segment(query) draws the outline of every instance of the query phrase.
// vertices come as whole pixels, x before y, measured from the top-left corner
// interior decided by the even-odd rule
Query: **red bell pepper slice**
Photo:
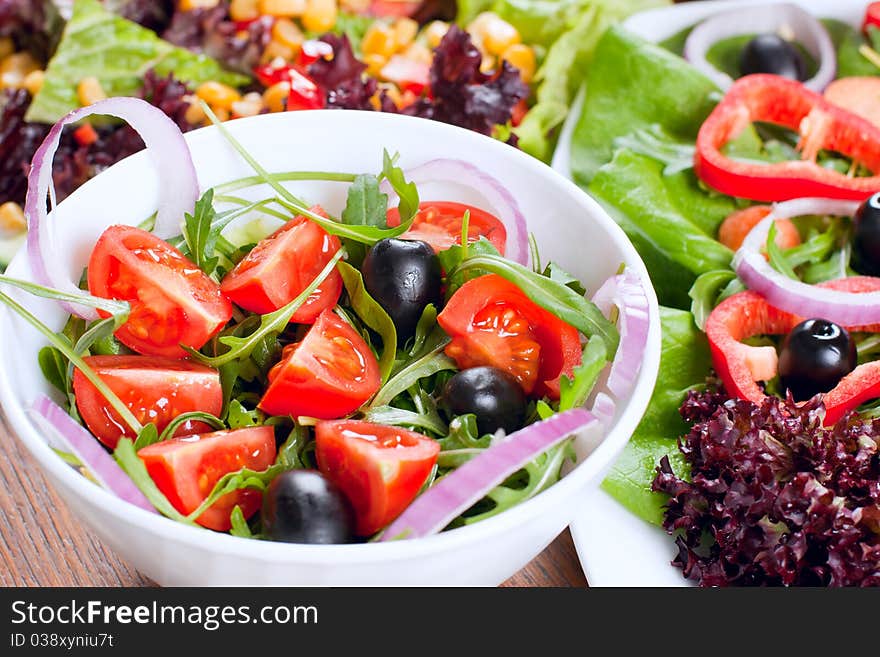
[[[325,104],[325,97],[323,92],[320,88],[312,79],[296,70],[292,68],[289,72],[290,89],[287,107],[288,111],[295,110],[322,109]]]
[[[415,95],[420,96],[428,89],[430,74],[430,67],[427,63],[419,62],[401,55],[393,55],[381,70],[380,74],[382,78],[396,84],[403,92],[410,91]]]
[[[695,171],[703,182],[724,194],[761,201],[779,201],[805,197],[820,197],[840,199],[861,200],[880,189],[880,129],[861,117],[834,105],[796,81],[772,75],[757,74],[738,79],[703,124],[698,135],[695,159]],[[767,164],[736,161],[723,154],[720,149],[755,121],[774,123],[800,133],[803,160]],[[874,175],[867,177],[852,177],[823,167],[815,161],[816,155],[824,149],[841,153],[868,168]]]
[[[762,296],[752,291],[745,291],[729,297],[713,310],[705,325],[714,367],[726,390],[732,396],[759,404],[767,397],[757,382],[772,379],[778,372],[778,358],[775,348],[768,346],[759,347],[743,344],[742,340],[758,335],[786,334],[804,319],[771,306]],[[880,397],[880,360],[858,366],[824,396],[826,411],[824,423],[830,427],[848,411],[856,408],[863,402]],[[822,283],[818,286],[845,292],[860,293],[880,291],[880,278],[858,276]],[[880,324],[845,327],[852,332],[880,332]]]
[[[328,43],[318,40],[308,40],[302,43],[300,51],[297,56],[296,65],[299,70],[306,72],[309,66],[322,58],[328,59],[332,58],[334,54],[333,47]]]

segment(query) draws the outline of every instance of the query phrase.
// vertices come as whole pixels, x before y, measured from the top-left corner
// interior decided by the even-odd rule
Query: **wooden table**
[[[35,461],[21,444],[0,423],[0,586],[154,586],[152,582],[136,571],[85,529],[47,482]],[[567,530],[543,552],[522,570],[505,582],[502,586],[587,586],[569,534]]]

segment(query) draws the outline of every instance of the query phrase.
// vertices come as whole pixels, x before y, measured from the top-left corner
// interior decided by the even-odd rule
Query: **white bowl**
[[[439,157],[464,158],[498,178],[516,197],[538,242],[543,260],[554,259],[594,290],[624,262],[641,275],[650,299],[651,329],[638,380],[630,398],[621,403],[613,428],[591,453],[581,445],[581,462],[556,485],[529,501],[485,521],[428,538],[377,544],[318,546],[253,541],[186,526],[129,505],[85,479],[67,465],[50,449],[25,410],[37,394],[51,392],[37,365],[37,352],[45,341],[4,307],[0,311],[0,400],[10,424],[70,506],[96,535],[138,570],[162,585],[496,585],[509,577],[540,552],[573,518],[588,483],[603,476],[639,422],[652,392],[659,363],[660,332],[657,303],[645,267],[623,232],[590,197],[544,164],[496,140],[441,123],[389,114],[330,110],[265,115],[226,124],[233,133],[268,170],[378,171],[383,148],[400,153],[404,168]],[[99,234],[113,223],[138,224],[156,209],[157,183],[149,154],[139,153],[108,169],[59,205],[53,218],[66,252],[57,254],[73,272],[81,271]],[[214,127],[187,134],[202,189],[253,173]],[[338,213],[344,204],[346,186],[332,183],[290,185],[297,193]],[[483,200],[459,185],[422,186],[422,199],[441,198],[490,207]],[[60,329],[65,316],[53,303],[16,294],[50,326]],[[27,260],[20,252],[7,273],[20,278],[31,278]]]

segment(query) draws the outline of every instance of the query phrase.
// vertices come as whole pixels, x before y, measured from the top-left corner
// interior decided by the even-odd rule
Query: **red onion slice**
[[[774,3],[760,6],[751,5],[716,14],[696,26],[687,38],[683,52],[684,58],[726,91],[734,82],[730,76],[714,67],[706,58],[708,52],[713,45],[723,39],[742,35],[791,32],[796,39],[820,64],[815,75],[803,83],[806,87],[820,93],[835,79],[837,67],[836,51],[830,36],[825,28],[817,18],[797,5],[788,3]]]
[[[596,395],[591,411],[594,415],[606,428],[610,426],[616,414],[616,403],[609,395],[604,392],[599,392]]]
[[[832,289],[828,287],[811,285],[791,279],[772,268],[760,250],[766,243],[771,224],[776,220],[808,215],[852,216],[859,207],[859,202],[809,198],[804,198],[776,204],[770,214],[750,231],[742,246],[735,255],[733,265],[739,277],[747,287],[761,294],[771,305],[801,317],[820,317],[845,326],[855,326],[872,324],[880,322],[880,292],[855,293]]]
[[[381,541],[387,541],[402,537],[417,538],[437,533],[511,475],[542,453],[577,432],[587,431],[596,433],[596,438],[604,429],[601,423],[589,412],[583,409],[572,409],[528,426],[507,436],[445,476],[416,499],[384,532]]]
[[[435,182],[462,184],[472,188],[486,199],[492,207],[485,209],[493,212],[504,225],[507,233],[507,243],[505,257],[525,266],[530,262],[529,254],[528,235],[526,220],[512,194],[499,180],[470,163],[462,160],[441,158],[430,161],[406,171],[406,179],[418,185]],[[396,195],[387,180],[382,181],[381,190],[391,198]]]
[[[101,485],[121,499],[152,513],[158,512],[92,434],[70,417],[67,412],[43,394],[36,398],[31,407],[35,417],[41,419],[42,429],[52,429],[52,435],[60,439],[83,464],[88,467],[89,471]]]
[[[626,268],[623,273],[609,278],[594,295],[592,300],[605,316],[609,316],[613,305],[619,312],[617,324],[620,337],[620,343],[608,374],[606,386],[612,398],[619,400],[625,397],[631,392],[638,374],[647,342],[650,322],[648,298],[640,277],[630,268]]]
[[[29,171],[25,213],[29,228],[27,242],[28,254],[33,275],[38,283],[74,294],[82,293],[78,286],[62,268],[63,259],[57,256],[64,251],[64,245],[56,244],[47,215],[46,200],[52,184],[52,164],[64,127],[92,115],[106,115],[125,120],[139,133],[153,158],[159,179],[160,200],[154,231],[157,236],[167,239],[179,233],[185,212],[191,212],[198,197],[198,180],[189,149],[178,126],[159,109],[142,100],[134,98],[111,98],[71,112],[54,125],[35,154]],[[74,304],[62,304],[69,312],[90,320],[99,317],[94,309]]]

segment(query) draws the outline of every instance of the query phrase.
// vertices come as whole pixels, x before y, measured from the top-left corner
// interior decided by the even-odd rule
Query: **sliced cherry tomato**
[[[374,16],[385,17],[409,17],[415,14],[422,4],[422,0],[372,0],[369,13]]]
[[[506,245],[506,229],[503,223],[493,215],[481,209],[463,203],[439,201],[425,201],[419,204],[419,210],[412,225],[401,238],[424,241],[431,245],[435,252],[439,252],[461,243],[462,224],[465,211],[469,211],[468,242],[473,243],[484,237],[504,256]],[[390,208],[387,213],[387,224],[392,228],[400,225],[399,208]]]
[[[245,467],[255,471],[265,471],[274,461],[277,454],[273,427],[261,426],[170,439],[141,449],[138,454],[156,485],[176,510],[183,514],[188,514],[196,510],[207,498],[220,478]],[[242,489],[223,496],[196,519],[197,524],[218,531],[227,531],[231,528],[230,515],[236,505],[240,507],[246,519],[251,516],[261,507],[262,493],[254,489]]]
[[[511,118],[511,125],[515,127],[519,126],[527,113],[529,109],[527,101],[525,99],[521,99],[512,109]]]
[[[718,232],[718,240],[733,251],[738,250],[751,230],[772,211],[771,206],[763,205],[755,205],[735,212],[728,216],[722,223]],[[794,224],[788,219],[777,219],[775,223],[777,229],[776,244],[783,249],[794,247],[801,243],[800,236]]]
[[[290,83],[290,90],[288,98],[287,111],[293,111],[298,110],[321,109],[325,106],[325,100],[324,93],[313,80],[295,69],[291,69],[288,71]]]
[[[221,290],[229,299],[242,308],[255,313],[266,314],[279,309],[297,297],[318,275],[341,247],[339,240],[305,217],[297,216],[259,243],[222,281]],[[323,310],[333,307],[339,299],[343,285],[340,273],[335,269],[290,319],[297,323],[312,323]],[[327,216],[318,205],[311,210],[323,216]]]
[[[864,118],[880,129],[880,77],[874,76],[840,78],[834,81],[825,89],[824,94],[825,99],[832,103]],[[880,14],[880,4],[878,4],[878,14]]]
[[[302,341],[285,347],[281,360],[268,374],[269,385],[258,407],[272,415],[308,416],[323,419],[341,418],[357,409],[377,391],[381,383],[378,363],[371,349],[357,332],[330,310],[325,310],[317,319]]]
[[[142,424],[153,422],[160,433],[174,419],[185,412],[202,411],[218,416],[222,408],[222,391],[219,374],[216,370],[192,362],[170,358],[126,355],[85,357],[85,361],[119,398]],[[137,437],[109,405],[104,397],[78,368],[74,370],[73,387],[79,413],[89,430],[104,444],[113,450],[122,436]],[[203,422],[187,421],[176,431],[175,437],[210,431],[210,427]]]
[[[488,365],[504,370],[516,377],[526,393],[559,399],[559,379],[562,374],[570,375],[581,360],[582,352],[578,331],[573,327],[531,301],[516,285],[497,275],[491,274],[469,281],[456,291],[438,317],[438,322],[452,339],[445,349],[446,354],[455,360],[460,369]]]
[[[319,469],[345,493],[355,511],[357,536],[369,536],[383,528],[401,514],[417,495],[435,465],[440,448],[438,442],[420,434],[400,428],[359,421],[346,420],[330,422],[319,422],[316,427],[316,457]]]
[[[97,296],[128,301],[131,306],[130,319],[114,334],[122,343],[141,354],[172,357],[186,357],[182,344],[198,350],[228,322],[232,315],[232,305],[221,292],[219,286],[178,250],[154,235],[136,227],[116,225],[105,230],[92,251],[88,269],[89,292]]]

